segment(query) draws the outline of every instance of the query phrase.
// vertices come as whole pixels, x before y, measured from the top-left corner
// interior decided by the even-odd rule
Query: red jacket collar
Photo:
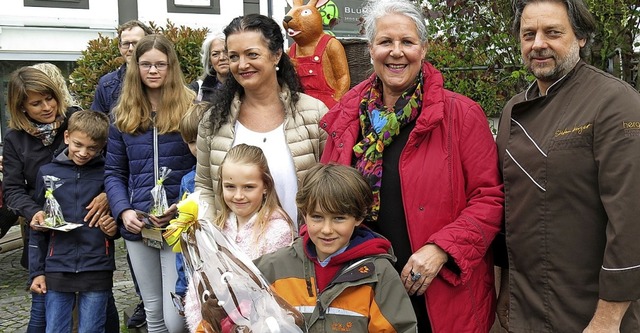
[[[412,136],[426,132],[436,127],[444,119],[444,101],[445,97],[444,80],[442,74],[432,65],[426,61],[422,64],[422,72],[424,80],[423,89],[424,92],[421,113],[417,120]],[[354,87],[343,96],[339,103],[334,106],[320,121],[320,126],[332,136],[339,137],[351,126],[359,126],[359,105],[365,93],[375,82],[377,76],[375,73]]]

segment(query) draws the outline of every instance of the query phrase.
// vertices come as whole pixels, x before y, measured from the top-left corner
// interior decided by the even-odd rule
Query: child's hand
[[[117,230],[117,225],[116,221],[112,216],[108,215],[103,215],[100,219],[98,224],[101,230],[108,236],[112,237],[116,234]]]
[[[30,289],[33,292],[39,294],[45,294],[47,291],[46,283],[44,275],[39,275],[33,279]]]
[[[159,216],[149,215],[149,219],[155,226],[160,227],[165,227],[175,216],[177,212],[177,206],[176,204],[172,204],[163,214]]]
[[[109,205],[107,199],[106,193],[103,192],[96,196],[86,208],[90,211],[85,215],[84,220],[85,222],[89,221],[89,227],[97,227],[101,217],[108,214],[109,209]]]
[[[33,217],[30,223],[30,226],[33,230],[38,231],[46,231],[49,229],[39,227],[46,224],[45,223],[45,215],[44,211],[38,211]]]
[[[129,209],[124,211],[121,215],[122,220],[126,230],[130,232],[135,234],[139,234],[144,226],[144,222],[140,220],[137,213],[133,209]]]

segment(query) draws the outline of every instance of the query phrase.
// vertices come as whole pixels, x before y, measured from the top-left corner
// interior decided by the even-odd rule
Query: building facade
[[[8,77],[12,71],[20,67],[46,61],[56,64],[67,75],[72,72],[76,61],[87,46],[87,41],[98,38],[99,34],[115,38],[117,25],[132,19],[138,19],[146,23],[153,21],[161,27],[169,20],[175,24],[199,28],[205,27],[213,31],[220,31],[232,18],[249,13],[262,13],[280,21],[284,16],[286,8],[286,0],[246,0],[240,1],[204,0],[11,0],[2,0],[0,15],[0,102],[1,138],[6,131],[7,118],[6,101],[6,90]]]
[[[50,62],[60,67],[66,76],[73,71],[76,61],[87,46],[88,41],[95,39],[100,35],[115,37],[117,25],[132,19],[138,19],[145,23],[152,22],[162,26],[169,20],[177,26],[183,25],[198,28],[206,27],[213,32],[220,31],[235,17],[251,13],[260,13],[274,18],[277,22],[281,22],[289,8],[288,0],[110,0],[2,0],[0,18],[0,139],[6,131],[7,118],[6,101],[6,90],[8,77],[12,71],[20,67],[41,62]],[[331,0],[339,12],[339,24],[333,29],[338,37],[352,37],[358,34],[357,18],[361,15],[362,0]]]

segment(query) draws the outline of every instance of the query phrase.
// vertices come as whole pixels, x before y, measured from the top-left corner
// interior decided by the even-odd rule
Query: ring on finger
[[[411,280],[414,282],[418,281],[422,276],[421,273],[417,272],[413,272],[412,269],[410,272]]]

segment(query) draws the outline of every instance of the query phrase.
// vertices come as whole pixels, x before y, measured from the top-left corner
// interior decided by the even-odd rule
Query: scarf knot
[[[64,116],[58,115],[52,123],[44,124],[36,123],[30,120],[30,128],[25,129],[26,132],[35,137],[41,140],[44,146],[50,146],[55,140],[58,131],[64,120]]]

